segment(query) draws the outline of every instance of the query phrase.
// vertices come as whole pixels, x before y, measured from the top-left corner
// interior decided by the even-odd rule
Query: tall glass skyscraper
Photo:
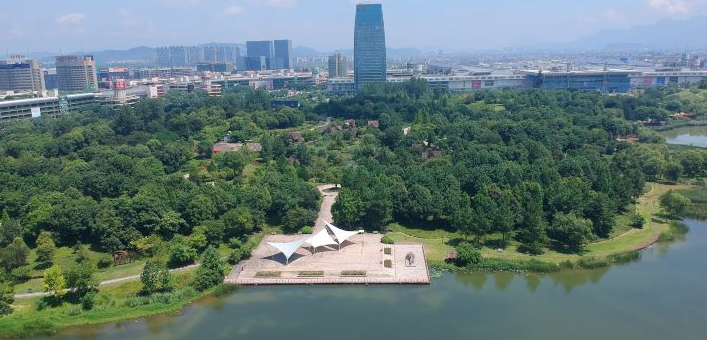
[[[274,40],[274,55],[276,60],[274,69],[290,69],[294,68],[292,44],[292,40]]]
[[[355,30],[354,53],[354,62],[355,84],[357,90],[370,83],[385,83],[386,79],[386,53],[385,34],[382,8],[382,4],[358,4],[356,14]]]
[[[275,57],[274,46],[272,41],[246,41],[247,58],[251,60],[259,60],[264,57],[267,64],[267,69],[273,69],[275,65]]]

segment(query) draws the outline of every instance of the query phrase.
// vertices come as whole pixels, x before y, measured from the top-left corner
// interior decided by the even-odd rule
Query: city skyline
[[[212,0],[165,0],[146,2],[127,0],[119,3],[105,2],[86,3],[78,0],[69,0],[58,3],[40,0],[37,4],[44,10],[40,11],[15,6],[12,10],[0,13],[0,28],[4,33],[2,48],[9,53],[29,51],[71,52],[129,48],[142,45],[149,46],[190,45],[211,42],[243,42],[247,40],[261,40],[284,36],[297,42],[296,46],[307,46],[323,52],[353,48],[352,9],[357,1],[343,0]],[[448,0],[443,3],[420,0],[384,0],[375,2],[385,5],[389,29],[387,38],[389,47],[414,47],[426,50],[468,51],[569,42],[604,29],[623,28],[651,24],[664,19],[680,19],[707,14],[707,0],[598,0],[591,3],[567,3],[556,0],[538,0],[531,4],[514,0],[488,2]],[[527,20],[542,15],[553,20]]]

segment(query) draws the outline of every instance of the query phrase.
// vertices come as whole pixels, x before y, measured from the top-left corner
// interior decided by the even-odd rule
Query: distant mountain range
[[[663,20],[650,25],[638,26],[625,29],[614,29],[604,30],[568,43],[534,45],[512,49],[517,50],[547,50],[551,51],[608,50],[620,51],[648,49],[667,50],[674,50],[707,48],[707,16],[697,16],[688,19],[680,20]],[[144,46],[139,46],[125,50],[110,50],[87,52],[83,53],[94,55],[99,64],[105,64],[111,62],[136,61],[150,61],[156,59],[156,48]],[[353,49],[347,49],[332,51],[318,51],[308,47],[299,46],[293,48],[294,57],[323,57],[338,52],[349,56],[353,56]],[[388,57],[399,58],[411,57],[423,54],[421,50],[414,48],[388,48]],[[60,53],[44,51],[29,54],[30,58],[38,59],[44,63],[53,63],[54,57]],[[198,46],[229,45],[239,46],[245,53],[245,44],[204,43]],[[70,52],[73,54],[82,52]]]
[[[603,30],[570,43],[547,45],[543,47],[554,50],[629,50],[648,49],[675,50],[707,47],[707,16],[698,16],[682,20],[670,19],[662,20],[650,25],[640,26],[624,29],[611,29]]]

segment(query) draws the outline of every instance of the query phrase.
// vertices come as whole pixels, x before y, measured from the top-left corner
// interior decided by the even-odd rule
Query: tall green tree
[[[160,292],[172,291],[173,287],[172,278],[169,271],[163,262],[155,260],[148,260],[146,263],[140,276],[143,287],[142,286],[141,293],[145,295],[149,295]]]
[[[0,250],[0,258],[2,265],[8,272],[16,268],[24,266],[28,264],[28,258],[30,251],[29,247],[25,243],[23,239],[19,237],[16,237],[11,244]]]
[[[670,190],[659,197],[659,201],[662,208],[667,215],[674,218],[678,218],[685,213],[687,209],[691,203],[690,199],[676,192]]]
[[[53,257],[56,251],[56,246],[54,241],[50,233],[46,231],[42,231],[37,238],[36,243],[36,247],[37,263],[47,266],[51,264],[53,260]]]
[[[14,301],[14,292],[12,288],[9,284],[0,281],[0,317],[11,314],[13,310],[11,306]]]
[[[66,290],[67,286],[66,281],[63,270],[59,265],[55,264],[44,272],[44,279],[43,286],[44,292],[51,292],[52,296],[57,299],[62,297],[66,294]]]
[[[560,213],[555,216],[548,233],[551,237],[559,243],[574,252],[581,252],[584,250],[590,239],[592,234],[592,224],[589,220],[580,218],[573,213],[568,214]]]
[[[197,271],[193,283],[194,288],[200,291],[206,290],[219,284],[224,281],[224,264],[220,257],[219,252],[213,247],[209,247],[204,253],[202,260],[201,265]]]
[[[64,274],[66,281],[66,287],[79,297],[82,297],[88,293],[96,290],[98,285],[98,284],[94,278],[95,268],[93,264],[87,261],[80,263],[75,263],[67,267]]]

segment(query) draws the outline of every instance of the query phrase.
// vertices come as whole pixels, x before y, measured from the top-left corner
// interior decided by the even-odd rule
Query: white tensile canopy
[[[287,264],[289,264],[289,259],[304,243],[308,242],[309,238],[305,238],[297,241],[286,243],[265,242],[269,245],[277,249],[285,255]]]
[[[311,237],[305,243],[309,243],[314,249],[316,253],[316,248],[321,247],[319,246],[335,245],[338,243],[333,239],[331,237],[327,232],[326,230],[323,230]]]
[[[336,227],[328,222],[324,221],[326,225],[334,234],[339,245],[343,244],[346,240],[355,235],[359,233],[356,231],[348,231],[340,229]]]

